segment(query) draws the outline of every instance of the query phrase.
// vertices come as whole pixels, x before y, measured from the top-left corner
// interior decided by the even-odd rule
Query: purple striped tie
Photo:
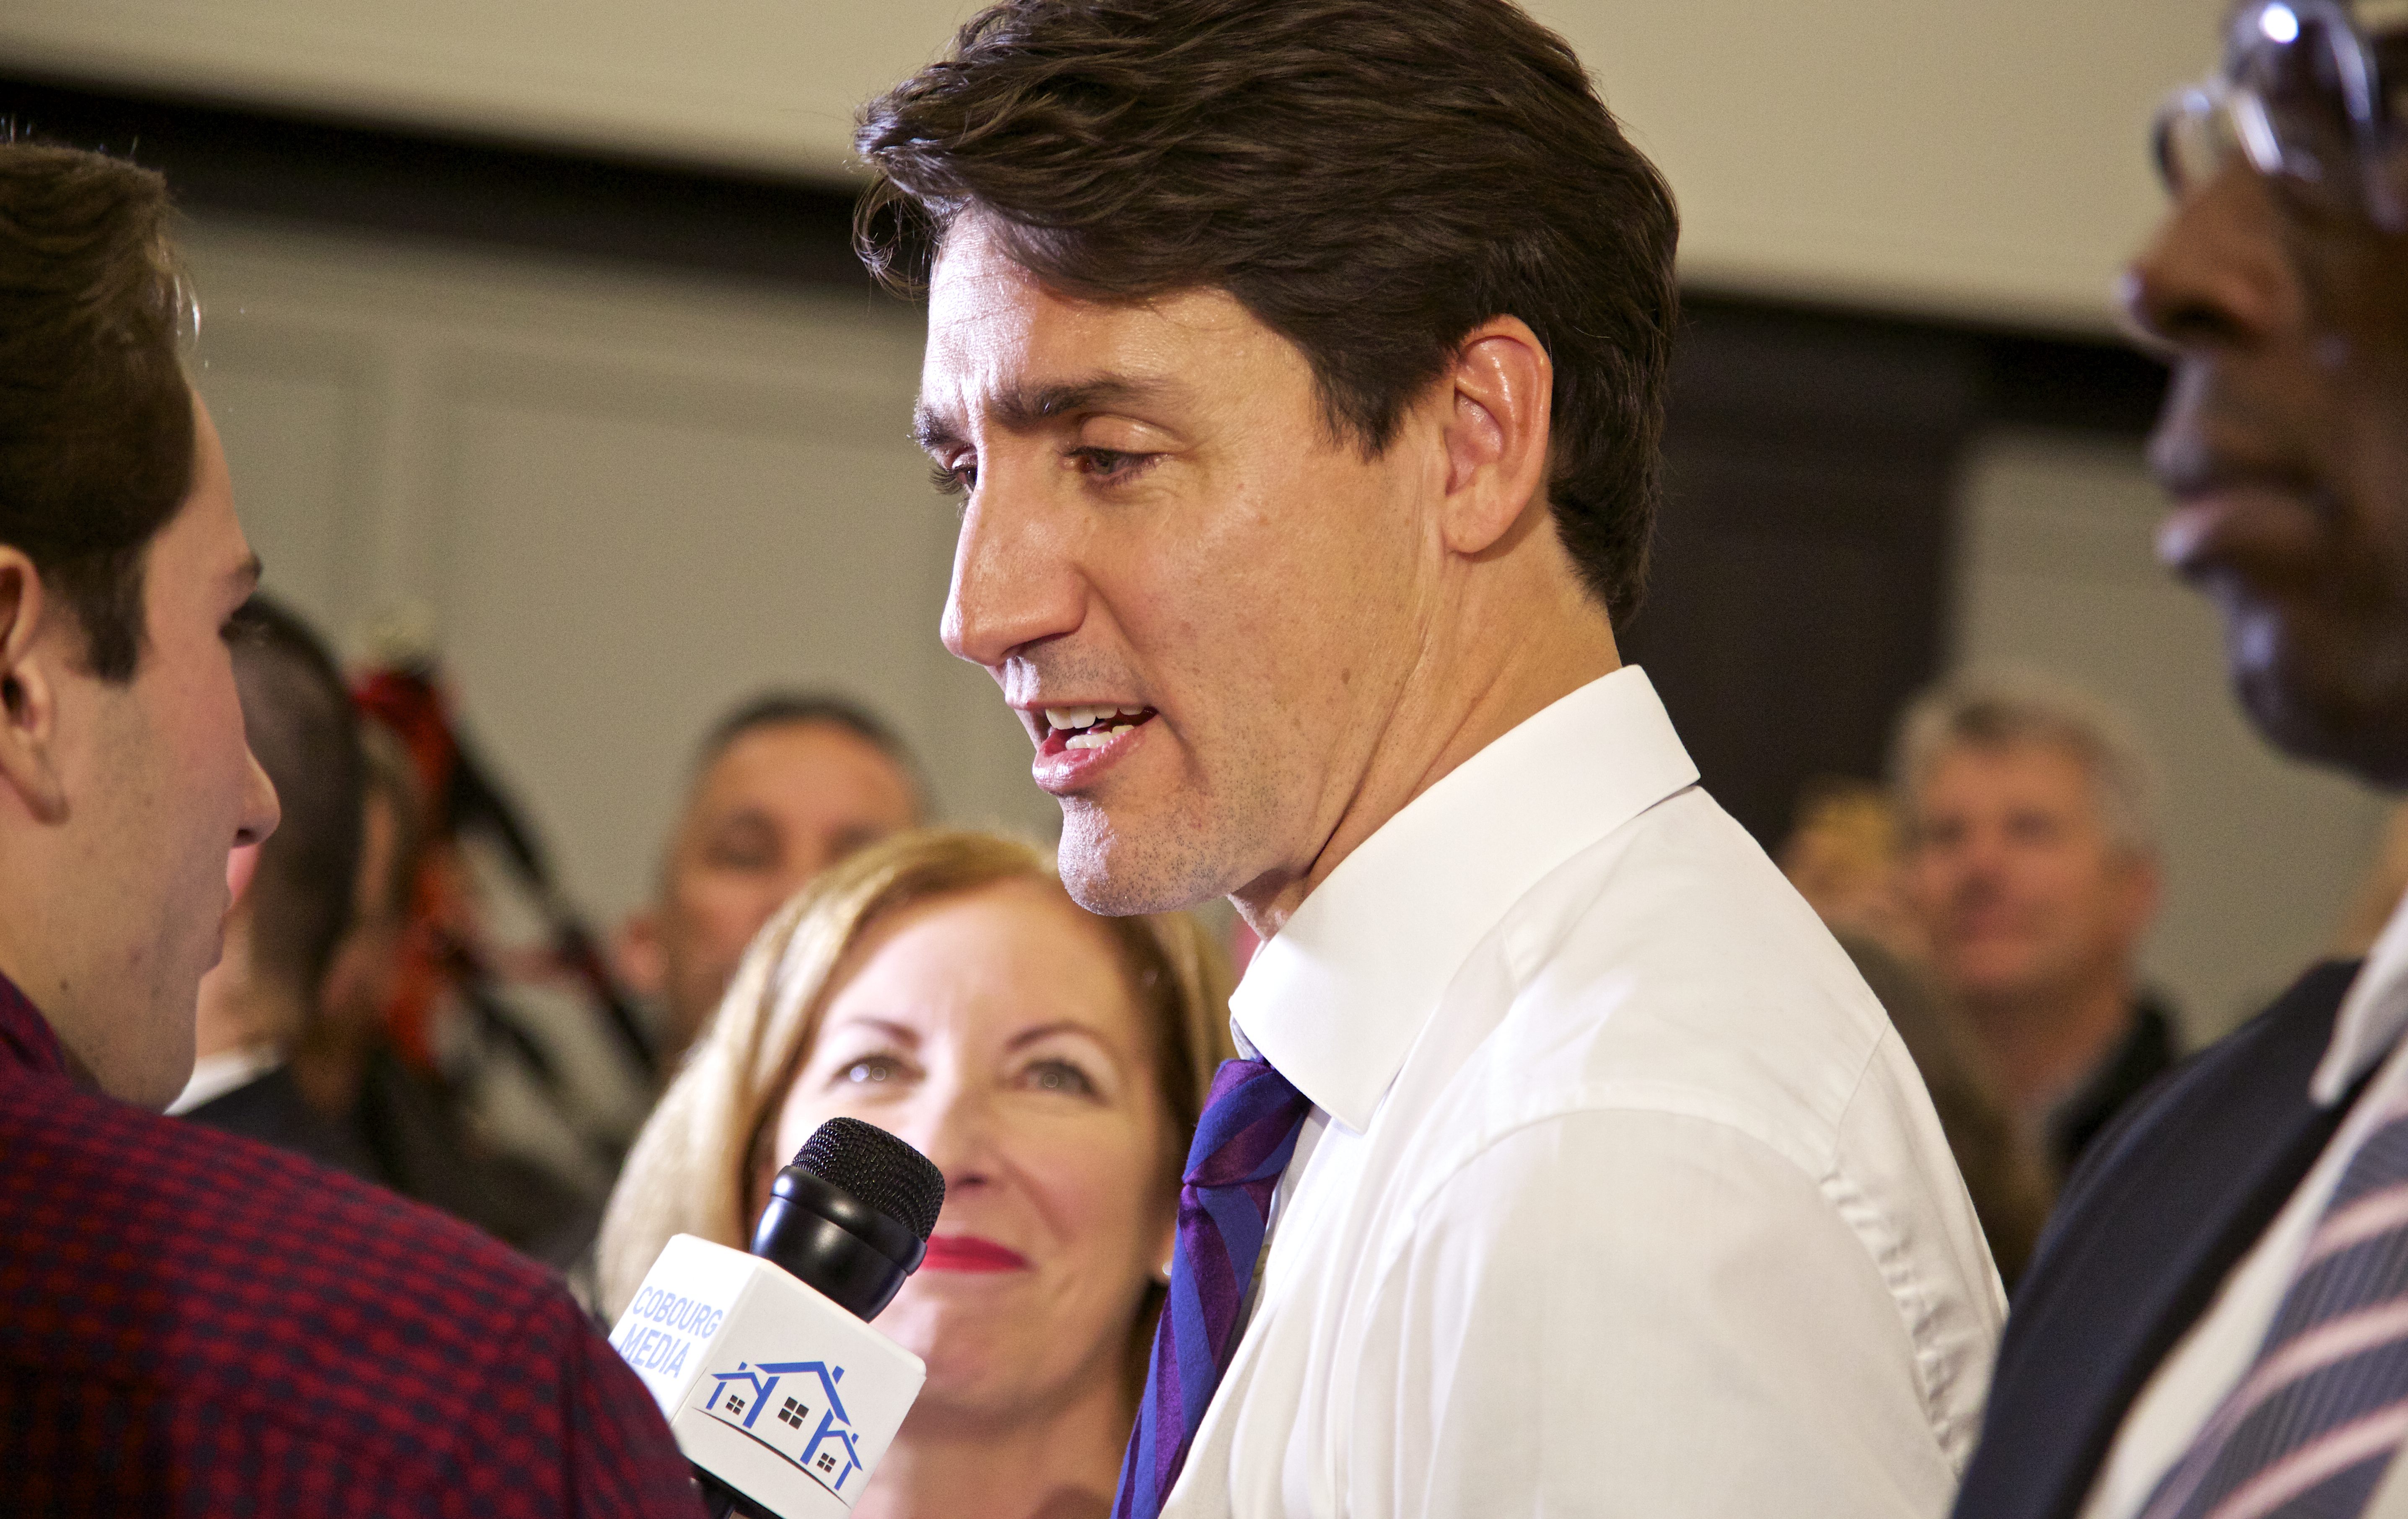
[[[2347,1519],[2363,1512],[2408,1430],[2408,1103],[2396,1103],[2351,1159],[2307,1246],[2255,1360],[2143,1506],[2143,1519]]]
[[[1220,1066],[1200,1119],[1183,1175],[1168,1300],[1157,1325],[1145,1389],[1120,1479],[1113,1519],[1154,1519],[1183,1464],[1197,1426],[1235,1349],[1240,1310],[1263,1245],[1271,1199],[1312,1104],[1266,1061],[1232,1059]]]

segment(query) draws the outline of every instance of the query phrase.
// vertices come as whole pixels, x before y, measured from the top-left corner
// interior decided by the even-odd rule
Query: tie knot
[[[1182,1181],[1190,1187],[1227,1186],[1275,1176],[1285,1165],[1296,1137],[1312,1103],[1265,1059],[1230,1059],[1219,1068],[1198,1124]]]

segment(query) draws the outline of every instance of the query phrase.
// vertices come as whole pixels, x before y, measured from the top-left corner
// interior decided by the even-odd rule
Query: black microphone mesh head
[[[791,1163],[846,1191],[864,1204],[908,1225],[924,1243],[933,1232],[942,1203],[946,1184],[939,1168],[912,1146],[877,1126],[847,1116],[826,1120],[808,1139]]]

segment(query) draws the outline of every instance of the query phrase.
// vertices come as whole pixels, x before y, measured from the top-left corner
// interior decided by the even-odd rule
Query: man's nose
[[[246,750],[245,791],[235,844],[237,848],[265,841],[280,823],[280,804],[273,782],[256,758]]]
[[[982,478],[963,516],[941,633],[943,644],[954,656],[995,669],[1021,649],[1076,630],[1082,615],[1084,583],[1076,552],[1077,529],[1067,509],[1051,503],[1039,483],[1020,471],[998,467]]]
[[[2175,350],[2248,346],[2298,322],[2300,313],[2300,294],[2280,237],[2280,214],[2268,183],[2246,165],[2229,163],[2213,179],[2178,199],[2143,252],[2128,266],[2119,294],[2128,321],[2145,342]]]

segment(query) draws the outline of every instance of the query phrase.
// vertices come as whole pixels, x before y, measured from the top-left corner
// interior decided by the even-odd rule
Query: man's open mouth
[[[1039,747],[1043,754],[1105,748],[1117,736],[1133,731],[1157,715],[1152,708],[1089,705],[1044,708],[1042,714],[1048,725]]]

